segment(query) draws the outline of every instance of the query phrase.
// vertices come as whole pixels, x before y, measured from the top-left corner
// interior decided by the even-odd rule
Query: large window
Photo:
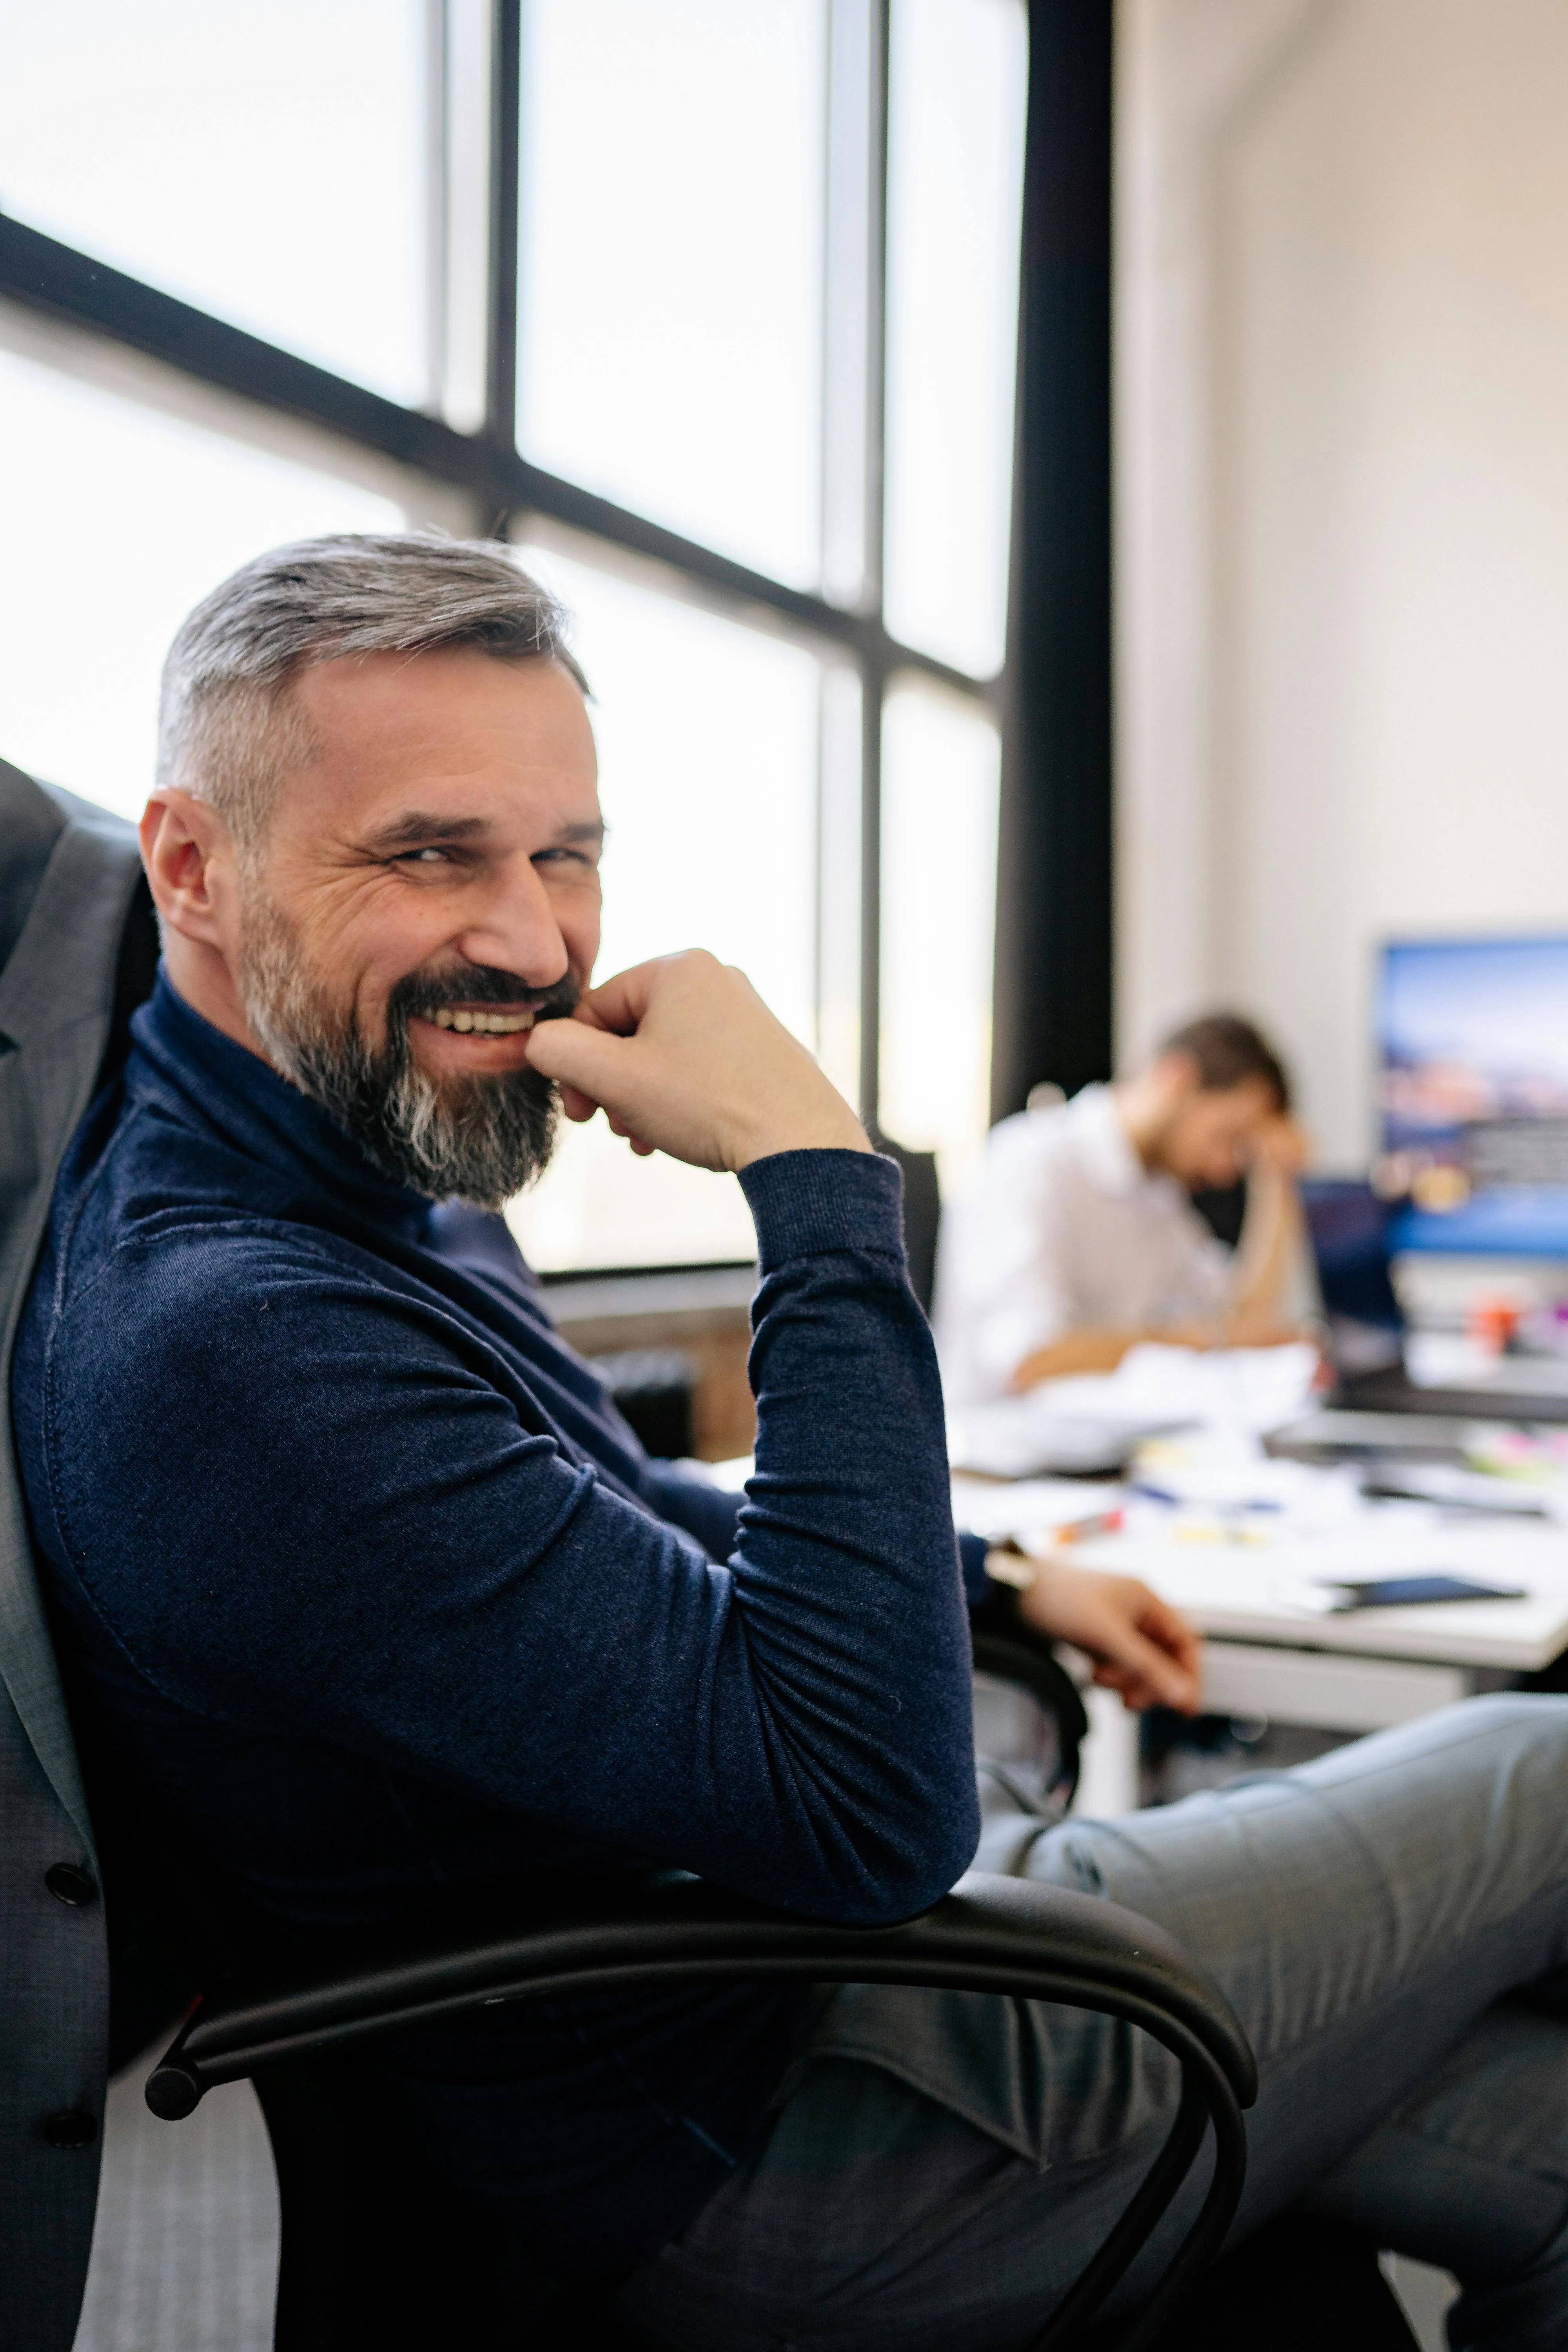
[[[534,459],[765,572],[806,587],[819,579],[825,0],[530,0],[523,21],[518,428],[520,443]]]
[[[213,5],[213,0],[75,0],[63,8],[0,0],[0,205],[55,236],[395,399],[416,404],[428,394],[429,157],[426,121],[426,12],[422,0],[268,0],[260,7]]]
[[[576,616],[575,638],[590,678],[606,831],[602,971],[612,971],[661,952],[697,944],[743,968],[773,1010],[814,1050],[819,1043],[817,978],[818,752],[824,665],[816,649],[774,633],[749,627],[525,539],[522,561],[560,593]],[[749,1255],[752,1231],[739,1184],[662,1159],[640,1163],[599,1118],[584,1129],[565,1128],[554,1166],[514,1210],[514,1223],[531,1261],[546,1271],[584,1264],[683,1263]]]
[[[967,1172],[989,1124],[993,948],[1000,744],[995,724],[974,702],[915,678],[895,679],[884,701],[882,742],[879,1111],[884,1127],[908,1147],[936,1152],[944,1192]]]
[[[10,558],[0,569],[0,755],[134,819],[144,805],[153,762],[158,680],[166,646],[185,614],[215,583],[263,547],[318,530],[401,529],[405,513],[392,499],[61,374],[0,350],[0,499]]]
[[[894,0],[889,132],[887,507],[884,610],[891,634],[972,672],[997,670],[1003,660],[1014,410],[1013,327],[1016,300],[1026,65],[1024,13],[1008,0]]]
[[[292,535],[415,521],[502,537],[564,597],[592,688],[609,833],[603,971],[694,942],[738,963],[867,1115],[953,1172],[984,1133],[1025,65],[1025,0],[334,0],[243,12],[173,0],[48,11],[0,0],[0,488],[8,530],[0,597],[0,754],[132,814],[149,783],[157,669],[187,606],[245,557]],[[546,1270],[678,1264],[747,1256],[751,1227],[734,1181],[633,1157],[598,1121],[575,1130],[513,1222]]]

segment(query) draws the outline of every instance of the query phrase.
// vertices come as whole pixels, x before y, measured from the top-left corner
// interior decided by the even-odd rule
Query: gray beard
[[[541,1174],[553,1150],[559,1112],[557,1087],[531,1068],[439,1084],[418,1067],[408,1041],[407,1018],[456,998],[470,1003],[534,1002],[542,1017],[561,1017],[570,1012],[578,993],[569,980],[546,992],[530,988],[511,975],[479,967],[405,976],[389,992],[384,1045],[374,1050],[363,1038],[353,1009],[338,1010],[313,980],[286,917],[258,892],[247,913],[237,982],[251,1031],[277,1068],[331,1117],[384,1174],[432,1200],[457,1199],[495,1211]]]

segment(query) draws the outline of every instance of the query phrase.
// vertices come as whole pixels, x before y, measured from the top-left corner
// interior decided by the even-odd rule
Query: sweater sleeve
[[[167,1698],[234,1726],[301,1732],[428,1775],[487,1801],[816,1916],[872,1922],[911,1915],[942,1892],[968,1864],[976,1840],[967,1630],[948,1486],[940,1391],[929,1332],[904,1275],[895,1168],[861,1153],[781,1154],[744,1172],[762,1255],[751,1370],[758,1404],[757,1465],[723,1562],[555,1442],[500,1352],[363,1251],[289,1227],[192,1223],[123,1247],[72,1303],[50,1346],[45,1416],[54,1520],[79,1583],[128,1661]]]

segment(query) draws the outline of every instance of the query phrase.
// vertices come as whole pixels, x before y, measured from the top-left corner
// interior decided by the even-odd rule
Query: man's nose
[[[546,988],[561,981],[569,971],[570,955],[548,891],[531,862],[522,860],[499,879],[484,908],[457,937],[452,944],[468,961],[514,973],[531,987]]]

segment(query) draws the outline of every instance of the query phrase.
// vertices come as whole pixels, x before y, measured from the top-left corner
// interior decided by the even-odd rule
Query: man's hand
[[[700,950],[637,965],[585,994],[573,1017],[539,1023],[529,1034],[528,1061],[537,1072],[560,1083],[567,1117],[583,1122],[602,1106],[611,1127],[643,1155],[658,1150],[697,1166],[737,1171],[759,1158],[795,1149],[833,1148],[871,1150],[861,1124],[804,1047],[775,1019],[741,972]]]
[[[1288,1114],[1280,1112],[1262,1122],[1253,1133],[1248,1156],[1248,1166],[1292,1181],[1300,1175],[1309,1163],[1311,1152],[1310,1139]]]
[[[1094,1662],[1094,1683],[1121,1691],[1126,1707],[1138,1711],[1158,1704],[1191,1716],[1198,1711],[1201,1687],[1201,1643],[1192,1625],[1139,1580],[1072,1566],[1053,1556],[1041,1561],[1034,1580],[1020,1595],[1021,1614],[1035,1627],[1085,1652]]]

